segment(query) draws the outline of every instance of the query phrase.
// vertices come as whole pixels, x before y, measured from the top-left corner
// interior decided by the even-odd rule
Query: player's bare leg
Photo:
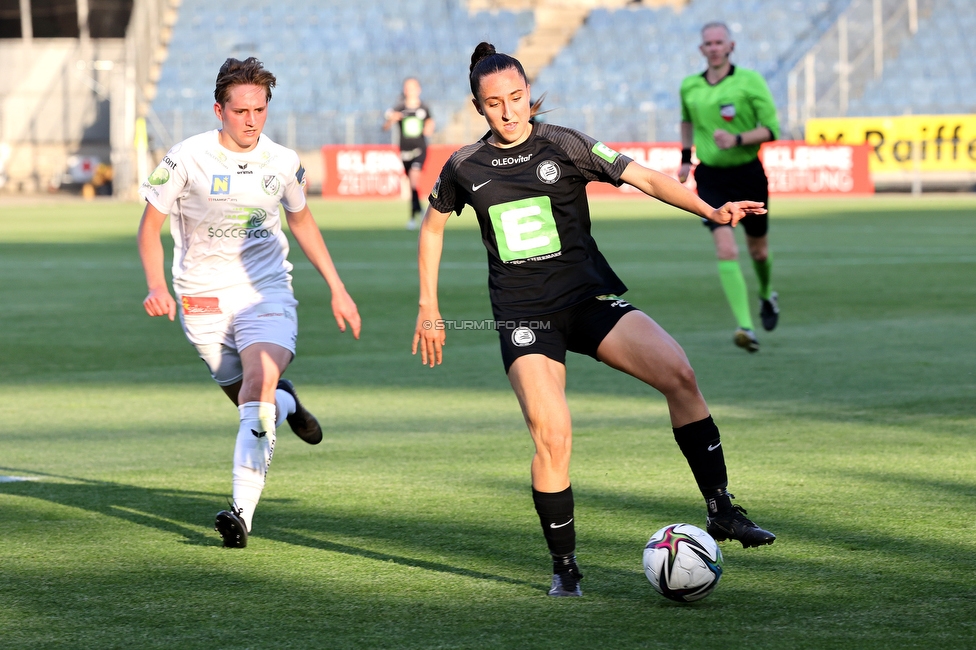
[[[419,222],[422,215],[422,209],[420,199],[418,192],[419,183],[422,170],[412,166],[407,173],[410,187],[411,197],[411,215],[406,228],[413,230]]]
[[[773,543],[775,535],[758,527],[744,516],[745,510],[731,503],[732,496],[727,492],[728,479],[720,435],[697,385],[695,375],[682,348],[670,335],[647,315],[638,310],[624,315],[603,341],[597,350],[598,358],[608,365],[631,375],[660,391],[667,399],[675,439],[687,460],[708,508],[707,527],[709,533],[718,540],[737,539],[746,547]]]
[[[565,395],[565,368],[563,364],[538,354],[519,357],[511,366],[508,376],[519,402],[535,446],[531,469],[534,502],[553,562],[553,575],[549,596],[581,596],[580,581],[583,577],[576,562],[575,547],[574,503],[569,475],[572,440],[571,418]]]

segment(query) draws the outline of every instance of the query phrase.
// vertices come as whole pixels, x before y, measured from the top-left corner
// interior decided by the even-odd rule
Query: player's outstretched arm
[[[674,179],[657,171],[646,168],[635,162],[630,162],[621,177],[622,180],[652,197],[693,214],[723,224],[728,224],[734,227],[743,216],[752,213],[766,213],[762,203],[747,201],[726,204],[718,209],[712,207],[690,190]]]
[[[354,338],[359,339],[361,328],[361,319],[356,305],[346,290],[339,276],[321,233],[307,205],[297,212],[285,211],[288,224],[291,231],[305,255],[326,281],[332,294],[331,307],[340,331],[345,333],[347,324],[351,327]]]
[[[719,208],[712,211],[711,215],[705,216],[711,221],[722,224],[730,224],[734,227],[743,217],[749,214],[765,214],[767,211],[763,203],[751,201],[740,201],[738,202],[730,202],[725,204]]]
[[[422,363],[431,367],[442,363],[443,348],[446,343],[446,338],[438,305],[437,289],[440,259],[442,254],[444,226],[451,213],[442,213],[429,206],[419,230],[418,261],[420,292],[418,317],[412,344],[412,354],[416,355],[419,347]]]
[[[151,316],[167,316],[171,322],[176,318],[176,303],[168,289],[164,269],[164,255],[161,237],[161,227],[167,216],[147,202],[139,227],[137,236],[138,248],[147,281],[148,294],[143,303],[146,313]]]

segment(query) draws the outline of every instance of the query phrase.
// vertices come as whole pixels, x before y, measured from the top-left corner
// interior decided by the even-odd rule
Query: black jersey
[[[475,209],[488,255],[490,297],[496,321],[554,313],[599,294],[622,294],[627,288],[608,265],[591,235],[591,223],[585,187],[589,181],[605,181],[619,187],[621,175],[631,160],[588,136],[568,128],[549,124],[535,124],[528,140],[514,147],[503,149],[487,144],[488,135],[454,153],[442,170],[429,199],[431,206],[442,213],[461,212],[466,203]]]
[[[407,108],[402,100],[391,110],[402,113],[402,117],[398,123],[399,127],[399,147],[402,152],[411,154],[409,158],[416,158],[426,151],[427,142],[423,131],[427,120],[432,118],[427,104],[421,103],[417,108]]]

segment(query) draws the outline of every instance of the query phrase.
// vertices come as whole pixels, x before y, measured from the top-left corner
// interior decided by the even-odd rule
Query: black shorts
[[[745,200],[764,202],[768,210],[768,180],[761,162],[758,158],[741,166],[726,168],[711,167],[702,163],[696,166],[694,174],[700,198],[713,207],[718,208],[726,203]],[[762,237],[768,233],[768,213],[761,215],[748,215],[739,222],[744,228],[747,234],[752,237]],[[713,231],[722,225],[703,218],[703,224]]]
[[[536,317],[497,322],[496,327],[499,333],[502,357],[506,374],[517,358],[531,354],[541,354],[555,361],[565,364],[567,350],[596,358],[597,348],[621,318],[627,313],[636,310],[629,302],[612,295],[591,298],[561,311]]]
[[[401,151],[401,158],[406,173],[409,173],[411,169],[422,170],[424,164],[426,159],[426,148],[422,149],[416,149],[404,151]]]

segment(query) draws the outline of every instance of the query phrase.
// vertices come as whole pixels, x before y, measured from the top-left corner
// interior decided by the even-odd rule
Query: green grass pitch
[[[654,390],[586,358],[570,358],[568,392],[575,426],[573,475],[584,599],[548,599],[549,562],[528,489],[531,446],[491,331],[449,331],[445,364],[431,371],[408,353],[416,315],[416,233],[404,230],[405,203],[311,203],[364,324],[361,341],[337,333],[324,284],[294,246],[300,326],[299,355],[287,374],[328,431],[321,446],[307,447],[284,426],[248,549],[224,549],[212,527],[213,514],[226,505],[237,416],[175,324],[143,314],[145,285],[133,238],[142,207],[130,202],[8,201],[0,205],[0,641],[1,648],[886,648],[974,648],[976,632],[976,197],[944,197],[774,202],[771,241],[783,314],[779,330],[760,334],[762,351],[751,356],[731,345],[733,321],[719,287],[710,237],[695,219],[649,201],[594,202],[594,234],[612,265],[631,288],[627,297],[661,323],[685,347],[724,438],[733,492],[755,520],[779,535],[774,546],[747,550],[725,543],[725,574],[716,592],[697,604],[679,605],[657,596],[641,573],[641,552],[650,533],[681,520],[703,526],[703,505],[671,433],[664,401]],[[446,319],[489,319],[484,252],[470,210],[448,224],[441,282],[441,311]],[[743,269],[751,288],[756,280],[743,253]]]

